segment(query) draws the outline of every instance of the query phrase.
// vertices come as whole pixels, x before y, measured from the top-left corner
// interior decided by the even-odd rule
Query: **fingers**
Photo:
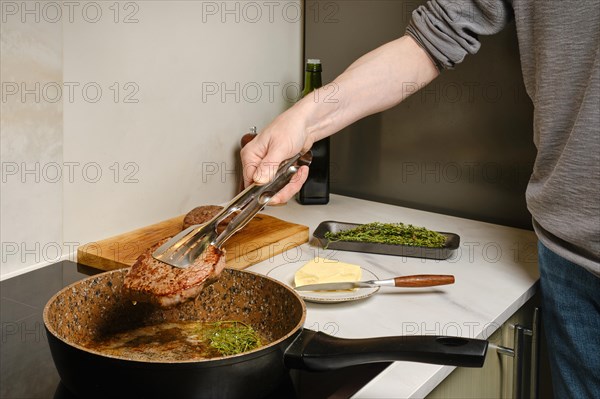
[[[241,154],[245,187],[253,183],[266,184],[273,179],[282,161],[308,149],[312,146],[312,137],[307,134],[303,119],[295,117],[291,113],[287,112],[278,117],[242,149]],[[272,200],[273,204],[285,202],[298,192],[308,176],[308,168],[303,166],[289,184],[280,191]]]
[[[240,154],[242,162],[244,183],[247,186],[253,183],[264,184],[270,181],[269,176],[269,169],[273,169],[273,167],[270,168],[263,164],[268,154],[274,150],[270,146],[270,141],[267,134],[261,133],[245,146],[242,149]],[[256,176],[263,176],[262,180],[257,180]],[[277,171],[277,165],[274,168],[273,174]]]
[[[306,166],[302,166],[288,184],[283,188],[273,197],[269,203],[269,205],[275,205],[287,202],[288,201],[293,198],[296,193],[300,190],[302,186],[305,182],[308,176],[308,172],[309,168]]]
[[[279,166],[280,162],[275,162],[265,161],[266,158],[261,160],[261,157],[243,147],[242,151],[244,183],[246,187],[253,183],[264,184],[270,181],[274,176]],[[287,185],[279,191],[279,193],[272,198],[269,204],[274,205],[284,203],[288,201],[297,193],[308,178],[308,166],[302,166]],[[267,179],[259,178],[260,176]]]
[[[260,133],[255,139],[242,148],[241,154],[243,170],[243,174],[245,186],[254,182],[258,184],[265,184],[273,179],[282,161],[286,160],[311,147],[312,143],[300,136],[300,138],[295,140],[289,136],[274,136],[268,131]]]
[[[256,151],[249,151],[254,148],[247,145],[242,149],[240,154],[242,162],[242,175],[244,183],[244,187],[246,187],[253,183],[254,183],[254,176],[256,172],[257,166],[261,163],[262,157]]]
[[[277,143],[270,143],[268,150],[262,159],[258,164],[251,179],[258,184],[265,184],[273,179],[281,163],[285,160],[297,154],[292,145],[289,145]]]

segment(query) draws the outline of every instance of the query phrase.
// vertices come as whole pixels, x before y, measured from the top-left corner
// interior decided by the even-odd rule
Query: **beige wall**
[[[180,214],[200,204],[226,202],[234,193],[236,160],[240,136],[253,124],[261,128],[290,104],[301,82],[302,52],[301,1],[274,2],[154,1],[116,2],[2,2],[1,76],[2,82],[2,207],[2,279],[65,258],[80,245]],[[32,89],[33,94],[23,94],[22,88]]]

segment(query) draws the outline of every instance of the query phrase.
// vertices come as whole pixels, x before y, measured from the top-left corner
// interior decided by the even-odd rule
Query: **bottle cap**
[[[308,59],[307,62],[306,66],[305,71],[310,72],[321,72],[322,70],[321,60],[319,59]]]

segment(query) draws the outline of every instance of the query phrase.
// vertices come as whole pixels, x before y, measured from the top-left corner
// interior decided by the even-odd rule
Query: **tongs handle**
[[[261,211],[282,188],[286,186],[297,172],[301,166],[310,165],[312,158],[312,153],[309,151],[305,153],[300,153],[293,157],[284,161],[281,163],[275,176],[271,181],[263,185],[252,184],[232,200],[213,220],[222,220],[234,212],[240,211],[227,226],[223,232],[216,238],[212,244],[218,248],[236,232],[248,224],[257,213]]]

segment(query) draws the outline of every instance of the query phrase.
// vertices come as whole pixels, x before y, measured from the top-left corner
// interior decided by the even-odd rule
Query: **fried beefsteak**
[[[202,289],[216,280],[225,266],[225,251],[210,245],[203,254],[191,265],[185,269],[174,267],[153,258],[151,253],[169,239],[164,239],[150,248],[140,255],[125,277],[123,288],[125,295],[133,301],[148,302],[164,307],[170,307],[197,297]]]

